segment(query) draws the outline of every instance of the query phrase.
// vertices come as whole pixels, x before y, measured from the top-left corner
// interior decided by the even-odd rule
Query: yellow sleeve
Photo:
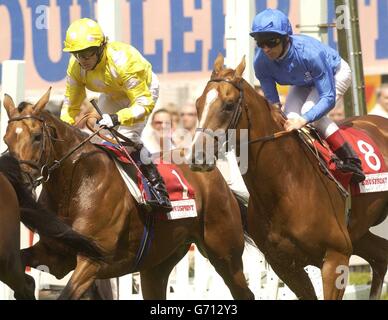
[[[120,123],[126,126],[131,126],[137,123],[144,121],[146,117],[151,113],[154,107],[155,103],[152,97],[149,87],[147,83],[147,77],[145,71],[141,71],[134,74],[125,74],[123,78],[124,84],[123,84],[126,91],[126,94],[132,104],[130,106],[119,111],[117,113]]]
[[[80,80],[80,70],[75,65],[70,62],[69,67],[67,72],[66,85],[65,96],[63,105],[61,111],[60,119],[72,125],[76,122],[75,121],[76,116],[80,113],[80,108],[86,96],[86,92],[84,83]]]

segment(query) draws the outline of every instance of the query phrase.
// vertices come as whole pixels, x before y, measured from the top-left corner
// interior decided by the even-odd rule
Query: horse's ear
[[[35,104],[34,109],[34,114],[37,114],[43,110],[48,102],[50,97],[51,87],[50,87],[46,93],[41,97],[39,101]]]
[[[214,63],[214,66],[211,78],[213,79],[213,78],[217,77],[220,71],[224,69],[224,58],[222,54],[220,53],[219,53]]]
[[[11,116],[15,110],[16,109],[15,106],[13,99],[7,94],[5,94],[3,103],[4,107],[5,108],[9,118],[11,118]]]
[[[246,67],[246,64],[245,55],[244,55],[241,62],[240,63],[237,67],[235,71],[235,77],[238,78],[242,78],[242,76]]]

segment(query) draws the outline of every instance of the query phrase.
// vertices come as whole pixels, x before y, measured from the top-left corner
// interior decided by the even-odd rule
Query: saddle
[[[380,192],[388,190],[388,171],[383,156],[378,147],[365,131],[348,126],[340,126],[341,132],[347,141],[351,145],[358,155],[362,163],[362,168],[366,176],[365,181],[357,184],[351,183],[352,173],[345,173],[337,168],[340,160],[330,149],[329,145],[321,138],[317,130],[311,126],[307,126],[299,132],[300,137],[319,161],[321,171],[336,183],[341,192],[347,192],[349,189],[352,195],[358,195],[362,193]]]
[[[177,165],[170,163],[165,163],[157,161],[156,166],[166,185],[167,190],[172,204],[173,210],[166,214],[156,214],[156,218],[159,220],[172,220],[197,217],[197,213],[195,201],[195,193],[194,188],[190,185]],[[120,173],[125,172],[130,179],[136,183],[141,196],[137,195],[134,195],[133,187],[127,185],[128,189],[141,205],[143,199],[149,199],[150,193],[147,184],[132,163],[118,147],[112,144],[96,144],[96,146],[106,152],[116,163],[116,167],[118,164]],[[128,178],[123,177],[124,181],[128,182]]]

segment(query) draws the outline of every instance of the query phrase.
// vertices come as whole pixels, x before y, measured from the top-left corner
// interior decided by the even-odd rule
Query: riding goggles
[[[256,39],[257,46],[261,48],[267,47],[269,48],[273,48],[277,46],[282,42],[281,38],[272,38],[268,39]]]
[[[73,52],[73,54],[77,60],[81,59],[85,59],[85,60],[89,59],[95,55],[98,51],[98,47],[89,47],[91,48],[87,48],[87,49],[75,52]]]

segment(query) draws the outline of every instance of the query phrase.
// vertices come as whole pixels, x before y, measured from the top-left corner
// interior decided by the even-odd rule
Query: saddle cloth
[[[328,168],[336,179],[347,189],[350,185],[350,190],[352,195],[356,195],[368,193],[388,191],[388,170],[383,156],[375,142],[369,137],[365,131],[347,126],[341,126],[340,129],[345,139],[353,148],[358,155],[362,163],[362,168],[367,178],[362,182],[357,184],[350,184],[352,173],[346,173],[342,172],[337,168],[336,163],[338,159],[334,153],[329,148],[327,144],[319,139],[312,138],[313,145],[318,151],[320,156],[326,163]]]
[[[197,216],[197,212],[195,200],[195,193],[194,189],[185,178],[180,168],[174,164],[161,162],[156,164],[157,168],[165,183],[172,204],[173,210],[165,215],[161,214],[156,214],[156,217],[160,220],[173,220],[185,218],[192,218]],[[129,190],[136,200],[140,203],[144,202],[151,197],[149,188],[145,180],[134,168],[133,164],[117,146],[110,144],[95,144],[108,153],[113,159]]]

